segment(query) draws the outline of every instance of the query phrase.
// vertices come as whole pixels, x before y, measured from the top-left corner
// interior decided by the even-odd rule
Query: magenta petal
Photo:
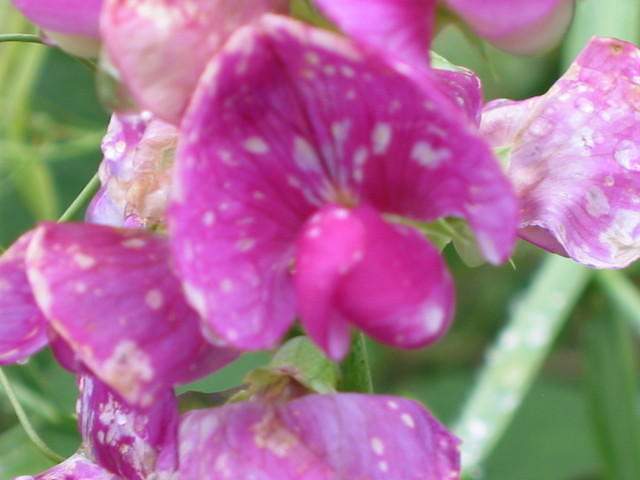
[[[0,365],[14,363],[38,351],[48,343],[46,320],[35,302],[25,270],[25,254],[32,237],[32,232],[27,232],[18,239],[0,258]]]
[[[573,14],[575,0],[481,0],[445,0],[446,4],[462,18],[479,35],[484,37],[498,47],[509,52],[519,54],[528,54],[540,52],[548,49],[559,43],[570,24]]]
[[[308,222],[299,239],[295,281],[299,312],[309,335],[335,360],[341,359],[348,350],[350,342],[348,323],[353,323],[378,340],[401,348],[414,348],[423,346],[436,340],[445,332],[451,320],[453,311],[453,285],[439,252],[414,229],[388,223],[373,209],[365,206],[351,210],[330,206],[321,210]]]
[[[80,397],[77,406],[78,420],[85,447],[99,465],[130,480],[142,480],[156,471],[158,457],[161,452],[163,459],[173,458],[173,464],[163,466],[170,468],[175,467],[177,448],[178,407],[174,394],[169,390],[158,398],[149,409],[137,411],[122,401],[119,396],[96,378],[84,375],[79,378]]]
[[[14,478],[13,480],[123,480],[120,477],[113,475],[86,458],[81,454],[75,454],[60,464],[36,476],[22,476]]]
[[[511,146],[511,164],[508,173],[522,202],[520,234],[523,238],[552,251],[564,253],[580,263],[599,268],[622,268],[640,257],[640,132],[638,128],[637,112],[640,105],[638,94],[638,80],[640,76],[640,50],[631,44],[616,40],[596,37],[589,44],[562,78],[544,96],[521,103],[492,103],[487,106],[483,118],[483,128],[496,147]]]
[[[436,0],[315,0],[318,6],[343,32],[372,49],[424,69],[429,63],[428,54],[432,34]]]
[[[27,256],[28,275],[38,303],[55,330],[66,340],[82,362],[102,380],[133,404],[149,406],[157,394],[176,383],[188,382],[219,368],[235,357],[235,352],[212,347],[200,334],[198,316],[185,302],[178,282],[170,268],[167,242],[165,238],[134,230],[129,231],[88,224],[44,224],[36,231]]]
[[[515,241],[516,203],[511,187],[484,141],[468,131],[458,109],[454,109],[428,77],[420,86],[373,55],[369,57],[340,36],[281,17],[266,14],[257,26],[244,28],[233,37],[208,68],[181,127],[181,141],[177,153],[169,225],[172,247],[190,301],[207,321],[214,335],[243,348],[271,347],[293,320],[294,310],[290,270],[295,267],[295,243],[306,219],[325,204],[369,205],[383,213],[391,213],[426,222],[446,216],[467,217],[487,258],[494,263],[506,259]]]
[[[103,0],[12,0],[13,4],[30,20],[41,28],[55,32],[99,38],[99,16]]]
[[[306,396],[282,405],[274,406],[252,403],[232,404],[221,408],[189,412],[183,416],[180,429],[180,479],[185,480],[203,480],[223,478],[263,478],[289,480],[377,479],[430,480],[456,480],[459,476],[458,441],[417,402],[395,397],[349,394]]]
[[[194,88],[206,64],[236,28],[252,21],[268,10],[284,10],[288,3],[284,0],[193,0],[189,2],[170,0],[153,0],[142,2],[131,2],[127,0],[114,0],[107,3],[102,16],[102,29],[109,57],[119,69],[125,82],[142,106],[167,121],[177,125],[190,99]]]

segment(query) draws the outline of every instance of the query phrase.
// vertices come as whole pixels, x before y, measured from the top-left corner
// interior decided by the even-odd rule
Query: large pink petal
[[[352,210],[330,205],[317,213],[307,224],[303,230],[298,243],[296,286],[298,309],[309,335],[334,359],[339,360],[347,353],[350,344],[349,323],[353,323],[378,340],[402,348],[421,347],[436,340],[446,331],[453,313],[453,285],[439,252],[414,229],[385,222],[375,210],[365,205]]]
[[[414,401],[393,397],[350,394],[308,396],[277,406],[254,403],[232,404],[221,408],[189,412],[183,416],[180,429],[180,478],[184,480],[202,480],[224,478],[263,478],[289,480],[320,480],[365,478],[369,480],[388,479],[419,480],[454,480],[458,478],[459,464],[456,439],[439,424],[423,406]]]
[[[14,478],[13,480],[123,480],[122,478],[111,474],[86,458],[83,454],[78,453],[69,458],[62,463],[53,467],[45,472],[35,476],[22,476]]]
[[[45,30],[97,38],[99,37],[99,16],[103,0],[12,0],[13,4],[30,20]]]
[[[109,57],[118,68],[125,82],[142,106],[167,121],[177,124],[189,101],[194,88],[206,64],[236,28],[252,21],[268,10],[284,10],[288,3],[284,0],[194,0],[187,2],[179,0],[107,0],[102,16],[102,28]]]
[[[56,331],[66,340],[82,362],[102,380],[133,404],[149,406],[157,394],[176,383],[191,381],[220,367],[235,357],[232,351],[212,347],[200,334],[198,315],[186,304],[178,281],[171,271],[167,242],[165,238],[134,230],[119,230],[108,227],[84,224],[43,224],[35,233],[27,255],[27,271],[37,302]]]
[[[36,304],[27,277],[25,267],[25,254],[32,237],[32,232],[27,232],[18,239],[0,258],[0,365],[14,363],[38,351],[48,343],[46,321],[42,313]]]
[[[376,57],[364,54],[343,38],[282,17],[267,14],[258,26],[244,29],[234,36],[206,71],[183,125],[177,156],[170,221],[172,246],[190,301],[207,320],[215,336],[246,349],[272,346],[295,317],[289,272],[294,263],[294,243],[305,220],[325,204],[355,205],[364,202],[384,213],[392,213],[427,222],[445,216],[462,216],[469,220],[489,261],[498,262],[507,258],[515,239],[516,203],[512,190],[487,146],[464,126],[459,111],[451,106],[436,86],[418,85]]]
[[[432,35],[436,0],[348,0],[315,0],[318,7],[348,35],[372,49],[425,69],[429,61],[428,53]]]
[[[524,103],[496,103],[487,105],[483,119],[483,127],[496,146],[512,147],[509,175],[522,201],[520,233],[524,238],[552,251],[564,253],[580,263],[601,268],[621,268],[640,257],[640,135],[637,112],[639,107],[640,50],[633,45],[613,39],[594,38],[576,60],[569,70],[544,96]]]
[[[124,403],[114,391],[92,376],[84,375],[79,378],[80,397],[77,406],[78,420],[85,447],[99,465],[130,480],[142,480],[157,470],[160,452],[164,461],[170,461],[162,467],[171,469],[176,466],[177,446],[178,406],[173,392],[169,390],[157,399],[149,409],[138,411]]]
[[[575,0],[484,0],[480,2],[476,0],[445,0],[446,4],[469,24],[472,30],[505,51],[518,54],[528,54],[540,52],[548,49],[559,43],[570,24],[573,14]]]

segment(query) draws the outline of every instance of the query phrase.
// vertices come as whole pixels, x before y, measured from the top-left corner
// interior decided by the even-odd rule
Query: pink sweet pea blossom
[[[120,230],[95,225],[49,224],[40,225],[32,234],[28,233],[0,259],[0,282],[4,285],[0,303],[3,334],[0,353],[3,363],[14,362],[31,354],[46,343],[47,330],[53,330],[54,350],[63,365],[75,372],[86,368],[105,382],[131,404],[149,406],[161,392],[177,383],[190,382],[219,368],[235,358],[235,351],[213,347],[201,336],[198,315],[187,304],[182,295],[177,278],[173,275],[166,238],[137,230]]]
[[[298,314],[313,339],[334,359],[342,358],[349,346],[349,325],[355,325],[377,339],[398,347],[413,348],[428,344],[442,335],[452,318],[454,288],[439,252],[415,230],[393,221],[396,215],[425,223],[448,215],[466,218],[475,231],[482,251],[493,264],[507,259],[515,239],[516,203],[511,188],[488,148],[457,109],[441,94],[439,85],[428,77],[419,85],[381,60],[337,35],[276,15],[265,15],[260,22],[235,34],[206,70],[182,124],[169,217],[173,252],[190,302],[201,314],[212,339],[244,349],[273,347]]]
[[[124,82],[142,107],[149,110],[166,121],[177,124],[187,106],[199,77],[210,59],[237,27],[254,20],[267,11],[284,11],[289,4],[287,0],[113,0],[107,0],[102,16],[102,29],[109,58],[118,69]]]
[[[178,133],[175,127],[153,117],[147,113],[131,115],[113,115],[102,144],[104,158],[99,171],[102,187],[88,208],[86,220],[90,222],[115,226],[144,227],[164,225],[170,175]]]
[[[459,478],[458,441],[417,402],[395,397],[353,394],[310,395],[276,405],[251,402],[232,404],[223,407],[189,412],[182,416],[179,431],[180,457],[179,479],[184,480],[244,479],[253,478],[292,480],[368,479],[439,480],[455,480]]]
[[[594,37],[567,72],[545,95],[520,102],[500,100],[489,103],[483,111],[482,131],[493,146],[510,148],[508,173],[521,200],[519,233],[522,238],[553,252],[568,256],[581,263],[598,268],[623,268],[640,256],[640,136],[638,128],[640,61],[640,50],[632,44],[613,39]]]
[[[427,65],[428,51],[433,34],[437,0],[331,0],[315,0],[320,9],[347,34],[375,50],[385,52],[393,57],[417,66]],[[473,31],[498,47],[513,53],[533,53],[549,49],[560,41],[571,20],[575,1],[569,0],[442,0],[441,5],[461,17]]]
[[[62,48],[78,55],[87,56],[96,56],[99,51],[99,19],[103,0],[12,0],[13,4],[30,20],[41,28],[45,33],[49,37]]]

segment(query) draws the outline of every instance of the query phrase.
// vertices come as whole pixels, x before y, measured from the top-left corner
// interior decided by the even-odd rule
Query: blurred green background
[[[639,480],[637,365],[636,334],[640,310],[633,310],[634,290],[624,306],[593,281],[571,313],[527,396],[495,448],[475,477],[491,480]],[[5,248],[20,234],[40,220],[57,218],[95,172],[101,157],[98,147],[109,117],[96,99],[93,74],[78,61],[54,49],[38,45],[0,43],[0,245]],[[423,400],[441,420],[452,426],[474,386],[474,380],[488,350],[520,298],[525,295],[533,274],[545,255],[533,247],[521,243],[514,258],[514,266],[467,268],[452,250],[446,253],[458,286],[458,311],[454,327],[438,345],[416,352],[400,352],[369,342],[375,391],[408,396]],[[579,3],[575,24],[561,47],[544,56],[519,58],[500,53],[480,41],[467,39],[455,29],[445,29],[436,40],[434,49],[454,62],[475,69],[482,77],[487,100],[499,96],[519,99],[543,93],[556,79],[592,34],[606,34],[637,42],[640,35],[640,7],[637,0],[585,0]],[[73,415],[76,392],[73,378],[54,363],[48,350],[19,365],[4,368],[35,427],[53,449],[66,456],[79,446]],[[52,464],[29,442],[0,388],[0,480],[41,471]],[[266,361],[267,354],[253,354],[196,385],[204,390],[222,390],[239,384],[245,371]],[[0,0],[0,34],[35,31],[14,11],[7,0]],[[637,283],[637,268],[625,273],[632,282]]]

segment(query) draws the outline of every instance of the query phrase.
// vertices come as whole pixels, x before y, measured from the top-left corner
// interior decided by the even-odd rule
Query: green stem
[[[100,187],[100,182],[97,172],[85,186],[79,194],[60,217],[58,221],[61,222],[66,222],[72,220],[83,208],[87,206]]]
[[[627,278],[623,272],[612,270],[604,271],[597,271],[596,278],[599,285],[610,299],[611,303],[617,306],[620,310],[632,323],[637,333],[640,333],[640,293],[634,284]]]
[[[0,43],[7,42],[12,42],[33,43],[46,45],[38,35],[30,34],[21,34],[15,33],[17,34],[0,34]]]
[[[516,306],[510,319],[488,352],[486,363],[480,373],[476,384],[468,399],[461,416],[453,431],[463,439],[462,450],[463,474],[473,476],[504,432],[538,372],[558,333],[585,288],[592,271],[570,260],[557,256],[549,256],[544,261],[522,299]]]
[[[59,463],[64,461],[64,457],[60,456],[49,448],[35,430],[30,422],[15,393],[15,392],[3,370],[0,367],[0,383],[5,391],[8,399],[14,410],[21,425],[28,437],[41,453],[54,462]]]
[[[360,331],[354,335],[350,351],[346,358],[341,364],[342,376],[338,389],[340,391],[371,393],[373,392],[373,385],[364,335]]]

